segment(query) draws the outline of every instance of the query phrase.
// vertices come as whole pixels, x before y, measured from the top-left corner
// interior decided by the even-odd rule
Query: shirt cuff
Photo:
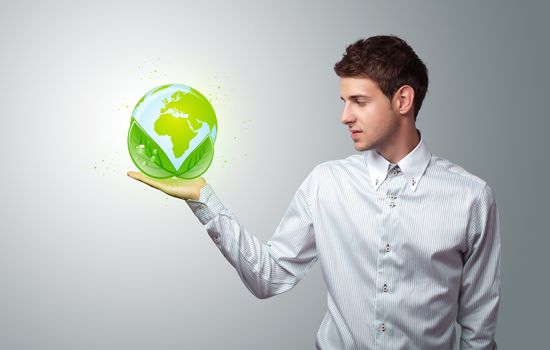
[[[188,199],[186,201],[192,211],[202,224],[205,225],[211,220],[219,214],[224,208],[223,204],[221,202],[214,192],[210,185],[206,183],[206,185],[202,187],[200,191],[198,200]]]

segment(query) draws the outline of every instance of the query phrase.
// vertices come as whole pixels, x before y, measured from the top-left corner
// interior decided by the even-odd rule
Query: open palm
[[[187,180],[175,177],[164,179],[158,179],[152,178],[140,172],[132,171],[128,171],[127,175],[132,178],[142,182],[167,194],[174,197],[186,200],[187,199],[191,199],[198,200],[201,188],[207,183],[203,177],[199,177],[191,180]]]

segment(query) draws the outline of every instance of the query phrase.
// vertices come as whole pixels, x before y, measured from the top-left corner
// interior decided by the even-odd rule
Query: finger
[[[140,179],[139,178],[142,174],[142,173],[134,171],[128,171],[127,174],[129,177],[136,179]]]
[[[146,176],[143,174],[139,172],[129,171],[127,174],[128,176],[133,178],[146,184],[157,189],[160,189],[161,184],[157,181],[151,178]]]
[[[134,171],[128,171],[127,174],[130,177],[137,180],[142,181],[143,175],[142,173]]]

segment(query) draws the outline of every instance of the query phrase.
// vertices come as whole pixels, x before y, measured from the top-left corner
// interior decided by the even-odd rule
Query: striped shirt
[[[485,181],[443,158],[432,154],[421,138],[415,149],[396,164],[392,164],[373,149],[343,159],[325,162],[315,166],[299,187],[271,239],[265,245],[249,233],[230,210],[223,205],[209,184],[201,188],[199,200],[186,200],[190,207],[226,259],[231,263],[248,289],[258,298],[266,298],[288,291],[296,285],[318,259],[327,289],[327,311],[317,332],[316,349],[413,349],[430,350],[455,349],[455,322],[461,326],[460,349],[496,349],[495,333],[500,291],[500,248],[499,217],[492,190]]]

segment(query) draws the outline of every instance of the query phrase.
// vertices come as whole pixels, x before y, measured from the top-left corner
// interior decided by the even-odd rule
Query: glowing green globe
[[[166,178],[175,176],[186,179],[196,178],[204,173],[212,162],[217,131],[217,120],[213,109],[209,101],[198,91],[183,84],[170,84],[154,88],[141,98],[133,110],[128,135],[128,147],[131,158],[135,164],[143,173],[155,178]]]

